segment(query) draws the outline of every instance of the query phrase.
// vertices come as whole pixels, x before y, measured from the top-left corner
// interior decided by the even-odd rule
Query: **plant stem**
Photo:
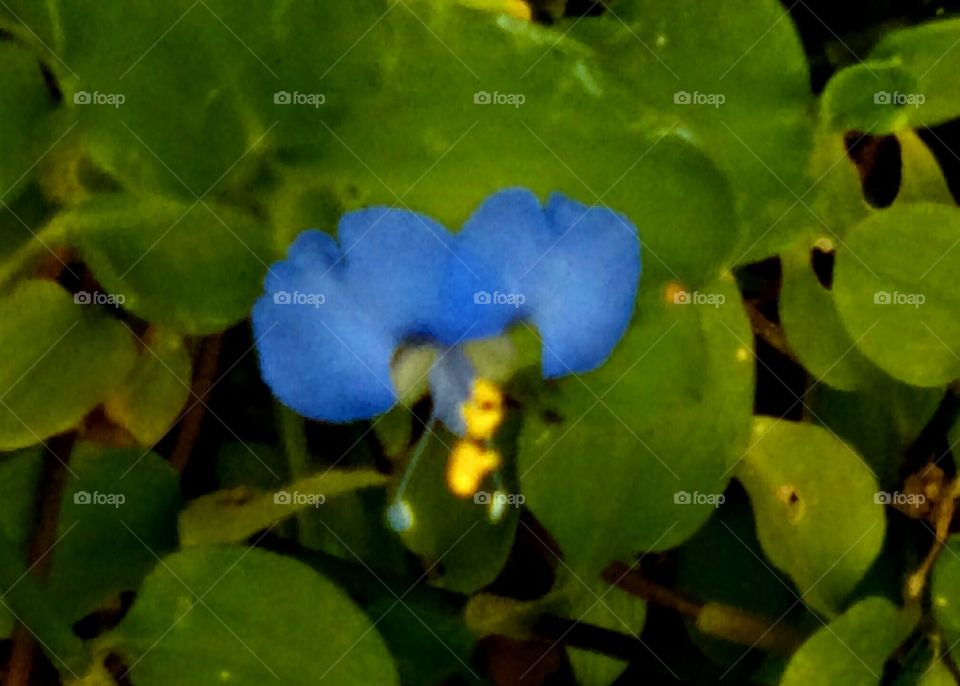
[[[603,578],[626,592],[641,598],[648,602],[671,609],[695,621],[697,628],[705,633],[737,644],[760,648],[783,655],[791,655],[805,639],[802,635],[790,627],[740,608],[719,603],[699,603],[643,577],[638,570],[631,569],[622,563],[613,563],[603,573]]]
[[[302,417],[278,402],[275,402],[275,412],[291,482],[307,477],[312,473],[313,468],[308,446],[304,421]],[[321,540],[323,533],[323,529],[317,526],[317,522],[313,521],[309,511],[300,511],[296,516],[301,542]]]
[[[218,367],[223,338],[222,333],[207,337],[202,340],[191,388],[192,405],[182,418],[182,426],[169,460],[172,467],[182,474],[187,465],[200,432],[206,404],[205,397],[213,384]]]
[[[47,575],[53,556],[49,554],[56,541],[61,502],[68,478],[68,460],[77,435],[73,433],[53,438],[49,443],[49,458],[44,461],[42,476],[39,483],[38,520],[28,552],[27,563],[32,575],[42,579]],[[29,686],[36,648],[34,637],[29,628],[18,623],[13,636],[13,643],[8,669],[8,686]]]

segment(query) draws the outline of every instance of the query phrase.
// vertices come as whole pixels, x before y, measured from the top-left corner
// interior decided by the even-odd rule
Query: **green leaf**
[[[914,643],[904,656],[898,660],[903,666],[891,682],[891,686],[954,686],[956,682],[945,663],[940,653],[943,638],[935,633],[924,637]]]
[[[896,64],[916,82],[916,89],[902,94],[902,112],[913,127],[931,127],[960,117],[960,102],[953,87],[955,76],[960,65],[960,55],[954,49],[960,39],[960,19],[953,18],[948,20],[935,21],[887,33],[870,53],[869,65],[876,61],[890,64]]]
[[[122,385],[114,390],[105,401],[104,408],[108,418],[131,433],[140,444],[152,446],[167,433],[185,406],[190,395],[192,360],[182,337],[158,330],[154,330],[148,334],[133,370]]]
[[[393,685],[399,684],[393,662],[381,638],[368,619],[337,587],[302,563],[258,549],[226,546],[191,549],[166,557],[147,579],[129,613],[105,642],[130,668],[131,680],[143,686],[205,686],[212,683],[258,686],[276,679],[279,683],[304,686],[322,681],[337,686],[376,684]]]
[[[879,61],[871,60],[867,63],[859,63],[840,70],[829,80],[821,97],[819,118],[822,126],[828,131],[840,133],[851,131],[881,135],[909,128],[910,123],[903,104],[899,104],[899,97],[917,93],[918,86],[914,76],[896,61]]]
[[[931,22],[886,33],[872,50],[867,59],[837,72],[828,83],[822,97],[821,112],[824,123],[834,131],[855,130],[877,134],[891,133],[910,128],[931,127],[960,117],[960,100],[955,95],[951,86],[960,61],[960,56],[953,50],[960,39],[960,19],[953,19]]]
[[[931,584],[931,606],[934,617],[942,633],[947,646],[953,649],[960,638],[960,609],[957,604],[960,597],[960,537],[955,535],[950,537],[933,570]]]
[[[80,444],[74,448],[70,461],[70,476],[64,492],[58,528],[58,542],[52,551],[52,567],[47,584],[61,611],[75,621],[100,606],[115,593],[136,589],[159,557],[176,548],[176,515],[181,503],[178,476],[158,454],[137,449],[115,449],[99,447],[93,444]]]
[[[362,54],[365,63],[382,65],[382,86],[367,98],[355,95],[348,101],[356,115],[337,120],[324,114],[325,127],[315,127],[322,164],[298,173],[311,175],[342,191],[345,208],[397,203],[428,214],[455,230],[489,194],[510,186],[527,186],[544,199],[557,190],[588,204],[601,202],[642,225],[642,238],[651,258],[646,261],[647,279],[675,278],[694,286],[713,280],[728,262],[739,236],[733,197],[727,180],[696,139],[669,119],[638,123],[634,114],[637,90],[590,57],[590,51],[559,30],[471,11],[446,2],[420,2],[415,12],[390,12],[350,54]],[[424,92],[422,83],[443,82],[444,88]],[[493,103],[494,97],[512,97],[516,106]],[[379,135],[370,137],[368,121],[378,120]],[[424,41],[425,25],[439,40]],[[446,45],[456,45],[453,59]],[[307,157],[301,146],[293,152]]]
[[[271,493],[259,493],[249,488],[239,487],[206,495],[192,501],[181,514],[179,526],[181,545],[188,546],[240,542],[257,532],[270,527],[288,517],[311,508],[325,507],[326,499],[387,483],[387,477],[372,470],[331,470],[301,479]]]
[[[929,671],[923,674],[918,686],[954,686],[956,681],[949,669],[941,660],[930,667]]]
[[[735,198],[739,219],[746,229],[735,257],[737,262],[751,261],[773,253],[788,241],[796,223],[783,217],[812,184],[797,161],[808,159],[812,148],[812,129],[809,114],[813,103],[806,57],[787,10],[775,0],[749,0],[732,11],[725,5],[683,0],[665,3],[654,0],[629,0],[597,19],[571,20],[570,34],[595,48],[605,70],[625,81],[634,99],[629,108],[642,127],[653,121],[663,126],[674,124],[680,132],[704,147],[728,179]],[[812,218],[801,205],[798,210],[808,221]],[[546,68],[539,64],[533,72]]]
[[[391,507],[401,500],[412,517],[409,528],[399,533],[404,544],[433,568],[443,566],[438,584],[448,590],[460,593],[472,593],[492,582],[505,565],[512,546],[520,515],[520,503],[516,499],[507,506],[499,519],[494,519],[489,501],[483,502],[483,493],[488,499],[497,488],[496,477],[490,476],[481,483],[475,496],[459,497],[450,491],[447,484],[447,468],[450,454],[459,438],[443,429],[435,429],[426,434],[427,443],[416,467],[408,477],[403,494],[391,496]],[[516,480],[513,459],[517,417],[508,417],[495,441],[504,465],[499,476],[504,491],[512,494]]]
[[[960,268],[960,251],[954,250],[957,236],[960,232],[960,209],[934,204],[907,204],[876,213],[854,226],[837,252],[834,282],[835,299],[842,322],[865,356],[889,374],[910,384],[921,386],[938,386],[960,376],[960,304],[955,293],[955,276]]]
[[[352,559],[344,560],[325,553],[305,551],[297,557],[343,588],[370,616],[394,658],[403,684],[438,684],[456,681],[455,674],[459,674],[468,681],[477,675],[469,666],[476,639],[467,624],[465,599],[461,596],[421,583],[421,571],[407,567],[402,575],[373,569]],[[398,596],[404,600],[402,604],[397,602]]]
[[[469,667],[476,640],[465,624],[462,603],[458,597],[445,596],[433,588],[423,585],[409,590],[415,579],[391,589],[393,593],[386,593],[379,580],[375,581],[384,592],[379,598],[364,605],[371,617],[377,620],[377,628],[393,655],[403,684],[427,684],[456,683],[458,674],[461,681],[468,683],[477,681],[477,672]],[[397,605],[393,592],[403,598],[403,605]]]
[[[643,628],[646,617],[646,603],[605,581],[599,580],[590,585],[579,580],[572,580],[567,583],[567,603],[565,616],[573,620],[638,637]],[[568,646],[567,651],[578,684],[582,686],[610,686],[627,666],[627,662],[601,654]]]
[[[781,681],[782,686],[805,686],[812,683],[841,684],[848,686],[880,686],[884,662],[911,633],[917,618],[891,604],[888,600],[878,597],[871,597],[857,603],[842,615],[817,631],[793,656]]]
[[[908,386],[885,375],[877,374],[871,382],[859,390],[851,392],[835,390],[826,386],[818,386],[805,402],[814,422],[824,426],[854,447],[879,477],[881,484],[892,489],[900,483],[904,451],[913,443],[933,416],[944,396],[941,389]]]
[[[131,336],[124,326],[92,305],[81,304],[54,282],[30,280],[21,283],[0,301],[0,350],[4,350],[4,358],[0,366],[0,387],[6,389],[0,399],[0,449],[9,450],[34,444],[73,427],[120,383],[132,367],[136,353]]]
[[[26,185],[39,159],[60,132],[52,125],[49,115],[54,109],[52,96],[47,90],[39,64],[35,56],[21,46],[9,40],[2,40],[0,44],[0,118],[3,122],[0,132],[0,150],[4,151],[0,164],[0,201],[10,204]]]
[[[176,331],[195,334],[216,333],[246,317],[255,299],[261,293],[263,276],[274,256],[271,250],[269,230],[250,215],[232,208],[211,203],[187,205],[163,199],[120,196],[96,201],[60,216],[57,221],[70,228],[71,238],[99,281],[112,293],[124,298],[123,306],[143,318]]]
[[[180,0],[140,6],[123,11],[107,4],[60,2],[60,20],[65,39],[63,58],[71,70],[60,75],[66,102],[74,119],[79,120],[88,149],[96,162],[129,189],[148,189],[193,200],[216,190],[223,176],[235,177],[244,174],[258,156],[252,150],[268,128],[255,118],[240,93],[240,84],[258,77],[258,68],[268,79],[270,75],[231,30],[207,5],[196,5]],[[262,7],[250,9],[251,19],[269,25]]]
[[[812,266],[812,243],[805,239],[781,256],[782,284],[779,305],[780,321],[792,350],[803,365],[817,381],[842,390],[850,390],[861,386],[879,372],[857,349],[856,345],[844,328],[836,309],[833,292],[820,283]]]
[[[760,417],[755,421],[753,442],[737,469],[737,477],[747,490],[752,503],[759,541],[767,558],[792,579],[805,603],[822,614],[831,615],[843,608],[846,599],[880,553],[886,526],[884,512],[876,497],[879,487],[875,476],[855,451],[826,430],[816,426]]]
[[[519,447],[519,472],[527,505],[558,542],[568,564],[584,578],[597,575],[611,560],[631,558],[638,550],[663,550],[680,544],[711,516],[729,479],[731,468],[746,448],[752,414],[753,372],[752,336],[733,279],[728,277],[699,292],[690,293],[673,286],[661,292],[642,284],[641,298],[633,324],[608,361],[595,372],[560,380],[528,409]]]

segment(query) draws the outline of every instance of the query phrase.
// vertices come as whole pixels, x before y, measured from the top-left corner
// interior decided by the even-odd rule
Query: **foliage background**
[[[409,683],[629,683],[940,684],[958,681],[960,545],[954,537],[960,324],[955,279],[960,263],[960,217],[956,207],[959,26],[956,3],[778,3],[773,0],[544,2],[530,14],[522,3],[492,0],[96,2],[4,0],[0,5],[0,462],[0,631],[5,681],[14,684]],[[450,437],[423,431],[430,402],[403,405],[373,422],[337,426],[306,422],[276,404],[260,380],[247,318],[267,268],[306,226],[333,232],[340,214],[375,203],[414,209],[455,228],[492,192],[515,184],[616,208],[639,226],[645,266],[633,324],[609,361],[594,373],[547,384],[538,379],[536,331],[515,330],[508,421],[497,441],[508,461],[502,478],[526,503],[494,525],[483,508],[450,495],[443,478]],[[407,458],[421,443],[428,452],[408,487],[418,525],[398,537],[382,517]],[[278,490],[325,494],[318,508],[277,505]]]

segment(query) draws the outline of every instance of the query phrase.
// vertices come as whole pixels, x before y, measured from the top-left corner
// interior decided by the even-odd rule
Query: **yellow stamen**
[[[466,432],[469,437],[476,440],[489,440],[493,437],[503,420],[503,397],[499,388],[493,383],[485,379],[479,378],[474,381],[470,399],[460,408],[466,427]]]
[[[499,454],[495,450],[486,449],[470,441],[460,441],[455,446],[448,461],[447,483],[450,490],[459,497],[467,497],[476,493],[486,476],[500,467],[501,462]]]

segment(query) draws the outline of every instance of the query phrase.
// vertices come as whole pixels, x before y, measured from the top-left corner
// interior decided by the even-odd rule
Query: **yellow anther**
[[[450,490],[459,497],[468,497],[477,492],[485,477],[491,472],[499,468],[501,463],[499,454],[493,450],[486,449],[470,441],[460,441],[455,446],[448,461],[447,483]]]
[[[474,381],[471,396],[467,402],[462,405],[461,411],[466,427],[466,432],[469,437],[476,440],[489,440],[493,437],[503,420],[503,397],[501,391],[494,383],[482,378]]]

